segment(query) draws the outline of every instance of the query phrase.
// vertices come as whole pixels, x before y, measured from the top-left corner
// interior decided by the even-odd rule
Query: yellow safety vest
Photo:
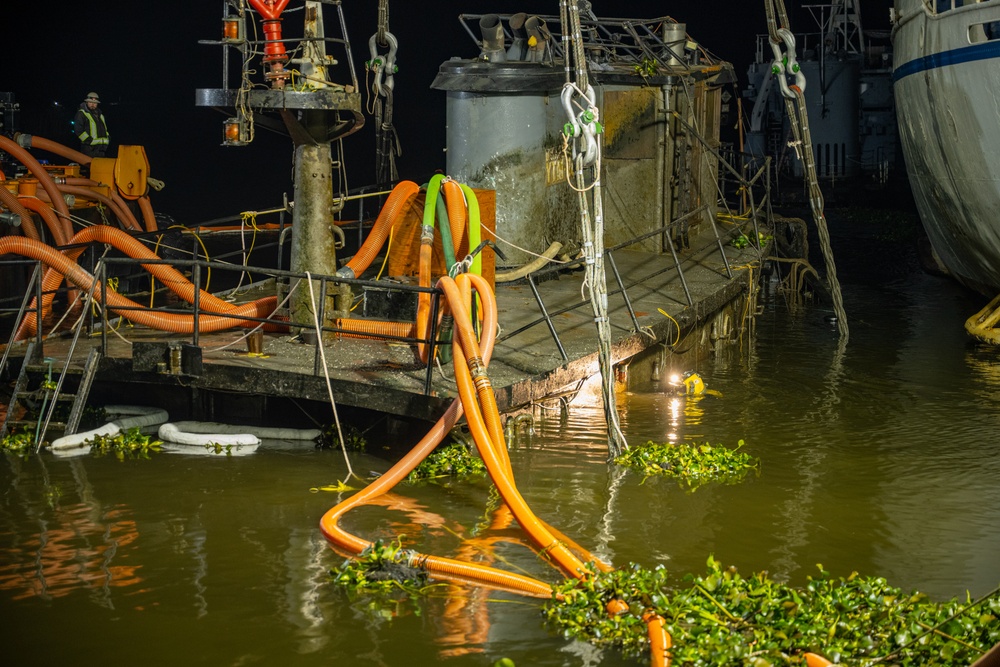
[[[106,121],[102,118],[101,129],[105,130],[103,136],[100,135],[97,118],[86,109],[81,109],[89,123],[89,129],[79,132],[78,137],[82,143],[92,145],[109,145],[109,135],[107,128]]]

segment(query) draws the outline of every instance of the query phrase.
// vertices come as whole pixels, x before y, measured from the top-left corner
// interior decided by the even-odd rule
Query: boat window
[[[1000,21],[975,24],[970,25],[968,29],[969,42],[973,44],[1000,39]]]
[[[936,13],[941,13],[949,11],[953,9],[982,2],[984,0],[934,0],[933,3],[928,2],[927,4],[933,4]]]

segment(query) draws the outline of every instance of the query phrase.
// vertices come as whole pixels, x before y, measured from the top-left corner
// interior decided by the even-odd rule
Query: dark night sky
[[[114,143],[144,144],[153,175],[167,183],[167,189],[154,195],[156,210],[172,214],[179,222],[193,223],[249,209],[264,209],[280,204],[282,193],[290,190],[292,142],[269,132],[258,132],[254,144],[243,148],[220,147],[223,116],[213,110],[194,106],[195,89],[221,86],[221,47],[198,44],[198,40],[219,39],[223,1],[183,2],[111,0],[40,9],[54,3],[13,3],[4,9],[6,62],[0,73],[0,91],[12,91],[21,105],[20,129],[77,147],[69,123],[76,108],[90,89],[100,93]],[[421,181],[444,165],[444,93],[429,88],[440,63],[453,56],[473,57],[478,51],[456,18],[461,13],[527,13],[558,14],[559,0],[525,0],[402,2],[389,0],[389,24],[400,45],[395,83],[395,122],[404,151],[398,163],[401,177]],[[711,0],[673,5],[645,0],[622,3],[592,0],[598,16],[650,18],[667,14],[684,23],[692,37],[719,57],[734,63],[741,78],[753,51],[755,35],[766,30],[762,1]],[[359,80],[363,81],[368,39],[376,30],[376,0],[344,0],[343,5]],[[345,140],[351,187],[373,181],[374,136],[371,124]],[[300,12],[286,19],[286,34],[299,33]],[[346,63],[334,70],[337,81],[347,81]],[[887,14],[885,0],[874,11]],[[93,24],[92,15],[101,15],[100,27]]]

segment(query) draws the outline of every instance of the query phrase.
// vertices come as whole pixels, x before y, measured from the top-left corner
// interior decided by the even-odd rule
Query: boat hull
[[[1000,291],[1000,95],[1000,30],[992,30],[993,21],[1000,29],[1000,0],[992,0],[956,8],[939,0],[942,10],[938,14],[919,0],[896,0],[897,19],[892,38],[896,64],[893,77],[899,130],[913,196],[924,227],[941,265],[959,281],[969,287],[991,296]]]

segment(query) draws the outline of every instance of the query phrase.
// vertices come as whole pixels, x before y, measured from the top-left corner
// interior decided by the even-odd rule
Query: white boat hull
[[[968,4],[944,11],[943,0],[934,3],[943,10],[937,14],[921,0],[895,0],[897,15],[893,36],[895,66],[893,79],[900,137],[914,198],[924,227],[940,261],[953,276],[967,286],[990,296],[1000,292],[1000,0]]]

